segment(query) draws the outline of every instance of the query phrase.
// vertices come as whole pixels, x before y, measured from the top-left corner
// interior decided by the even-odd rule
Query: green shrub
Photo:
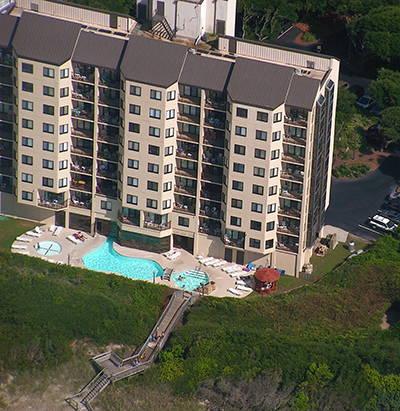
[[[308,32],[303,33],[302,38],[303,41],[307,42],[311,42],[315,41],[315,34],[314,36],[311,32],[307,31]]]

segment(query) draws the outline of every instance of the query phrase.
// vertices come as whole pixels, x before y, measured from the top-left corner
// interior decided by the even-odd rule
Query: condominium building
[[[284,268],[287,274],[296,275],[311,256],[313,245],[323,229],[325,211],[329,203],[334,124],[339,65],[336,59],[223,36],[219,37],[219,50],[201,52],[173,42],[157,40],[141,35],[121,35],[40,14],[24,11],[21,17],[0,14],[0,209],[2,213],[115,237],[121,245],[162,253],[173,247],[181,247],[195,254],[203,253],[240,263],[255,262]]]

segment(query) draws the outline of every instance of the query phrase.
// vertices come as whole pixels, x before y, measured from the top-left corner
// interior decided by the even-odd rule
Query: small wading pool
[[[62,246],[58,243],[54,241],[44,241],[39,243],[39,247],[35,246],[37,252],[42,255],[47,256],[53,256],[59,254],[62,250]]]
[[[173,273],[171,276],[177,286],[185,290],[192,291],[201,286],[203,282],[205,285],[209,283],[209,277],[205,272],[196,270],[187,270],[180,273]]]
[[[153,280],[153,273],[155,270],[155,277],[160,277],[164,271],[159,264],[151,260],[122,256],[115,251],[113,247],[113,238],[107,238],[107,240],[97,249],[87,254],[83,258],[83,262],[86,267],[96,271],[103,271],[117,273],[129,278],[143,280]]]

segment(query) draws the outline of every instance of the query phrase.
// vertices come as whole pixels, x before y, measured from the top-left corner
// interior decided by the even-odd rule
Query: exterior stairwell
[[[152,21],[152,27],[151,32],[161,37],[166,38],[172,41],[174,37],[174,33],[171,27],[168,22],[165,18],[164,16],[156,15],[155,15]]]

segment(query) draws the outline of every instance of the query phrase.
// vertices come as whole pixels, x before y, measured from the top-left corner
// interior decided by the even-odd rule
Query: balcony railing
[[[104,186],[97,186],[96,189],[96,194],[108,197],[117,198],[117,189],[102,187]]]
[[[176,211],[189,214],[195,214],[195,206],[193,205],[189,205],[178,202],[176,203],[175,203],[173,207],[174,211]]]
[[[145,219],[144,224],[144,228],[146,228],[159,231],[163,231],[171,228],[171,221],[170,221],[166,223],[162,222],[163,223],[155,223],[151,221],[146,221]]]
[[[88,130],[84,130],[80,129],[72,128],[72,135],[73,135],[86,138],[93,139],[93,131]]]
[[[180,113],[178,116],[178,120],[180,121],[192,123],[197,124],[201,123],[200,122],[200,117],[198,116],[191,115],[183,113]]]
[[[0,184],[0,191],[2,192],[11,194],[12,192],[12,185],[3,183],[4,184]]]
[[[68,200],[66,200],[62,202],[57,200],[52,200],[44,199],[38,201],[38,206],[46,208],[54,209],[58,210],[59,209],[66,208],[68,205]]]
[[[176,151],[176,156],[180,158],[188,158],[192,160],[198,160],[198,153],[193,151],[185,151],[182,149],[178,147],[178,148]]]
[[[292,154],[283,153],[282,158],[283,161],[287,162],[300,164],[304,165],[305,161],[305,158]]]
[[[70,206],[71,206],[84,209],[91,209],[91,204],[93,203],[89,200],[85,201],[82,201],[76,198],[72,198],[70,201]]]
[[[219,219],[220,217],[220,211],[217,207],[213,207],[205,206],[204,208],[200,208],[200,215],[207,216],[212,218]]]
[[[287,235],[291,235],[298,236],[299,234],[299,227],[290,225],[282,225],[284,224],[277,226],[277,231],[283,234]]]
[[[284,134],[283,139],[284,142],[286,143],[298,145],[305,146],[306,144],[306,139],[301,137],[295,136],[288,134]]]
[[[100,122],[109,124],[114,125],[118,125],[119,119],[118,117],[107,116],[103,116],[99,115],[98,117],[98,121]]]
[[[200,106],[200,98],[192,96],[181,95],[180,93],[179,98],[179,102],[186,103],[194,105]]]
[[[280,242],[278,241],[276,245],[276,249],[290,252],[297,253],[298,251],[298,243],[292,243],[294,244]]]
[[[84,148],[80,147],[73,147],[75,146],[71,147],[71,152],[75,154],[83,155],[91,157],[93,156],[93,149]]]
[[[123,215],[119,210],[118,215],[118,219],[124,224],[132,225],[138,227],[140,226],[140,218],[138,217],[131,217]]]
[[[291,117],[285,116],[285,123],[287,124],[299,126],[303,127],[307,127],[307,121],[305,118],[301,117]]]
[[[296,171],[292,172],[287,169],[286,170],[282,170],[281,174],[281,178],[286,180],[302,182],[303,181],[304,173],[303,171]]]
[[[89,83],[93,84],[94,82],[94,75],[92,74],[87,75],[83,75],[76,73],[73,72],[72,75],[71,74],[73,80],[81,81],[82,82]]]
[[[13,95],[11,94],[0,93],[0,101],[8,103],[11,103],[12,105],[13,99]]]
[[[217,192],[214,192],[205,190],[201,190],[201,197],[206,199],[215,200],[220,202],[221,200],[221,191]]]
[[[104,178],[108,178],[116,180],[118,175],[117,171],[110,171],[98,169],[97,172],[97,176],[104,177]]]
[[[206,98],[205,102],[205,106],[211,108],[213,108],[219,110],[225,111],[226,107],[226,102],[224,101],[218,101],[210,98]]]
[[[83,191],[87,192],[91,192],[92,190],[92,184],[89,182],[84,181],[86,180],[77,180],[73,179],[70,184],[70,187],[74,189]]]
[[[193,178],[197,178],[197,170],[193,170],[187,169],[176,168],[176,175]]]
[[[0,64],[8,66],[12,66],[12,55],[10,54],[5,54],[4,56],[0,57]]]
[[[186,133],[182,132],[178,132],[177,136],[177,140],[178,139],[186,141],[194,142],[198,143],[199,141],[199,136],[195,134]]]
[[[300,218],[301,214],[302,213],[298,210],[293,208],[279,208],[279,209],[278,213],[284,215],[291,217]]]
[[[201,175],[201,179],[204,181],[212,182],[213,183],[222,184],[222,180],[223,176],[222,173],[219,175],[215,174],[205,173],[203,172]]]
[[[99,98],[99,104],[104,105],[110,106],[114,107],[119,108],[119,99],[116,99],[108,98],[104,95],[102,93]]]
[[[80,118],[88,120],[93,120],[94,116],[93,112],[88,112],[84,110],[80,110],[76,108],[75,107],[72,111],[72,116],[76,118]]]
[[[224,244],[235,247],[243,249],[245,244],[245,237],[243,237],[236,239],[231,238],[226,235],[225,235],[221,237],[221,238]]]
[[[301,190],[297,191],[282,189],[280,195],[283,197],[297,200],[301,200],[302,196],[302,192]]]
[[[109,135],[106,133],[102,133],[101,131],[98,135],[98,139],[101,141],[107,142],[115,144],[119,144],[120,140],[120,136],[119,134],[113,135]]]
[[[221,120],[217,118],[210,117],[206,117],[204,121],[205,125],[221,129],[225,129],[225,120]]]
[[[204,226],[199,226],[199,232],[204,234],[211,235],[219,237],[221,236],[221,229],[219,228],[206,227],[203,225]]]
[[[93,102],[93,94],[82,92],[76,91],[72,91],[72,98],[75,99],[86,101]]]

